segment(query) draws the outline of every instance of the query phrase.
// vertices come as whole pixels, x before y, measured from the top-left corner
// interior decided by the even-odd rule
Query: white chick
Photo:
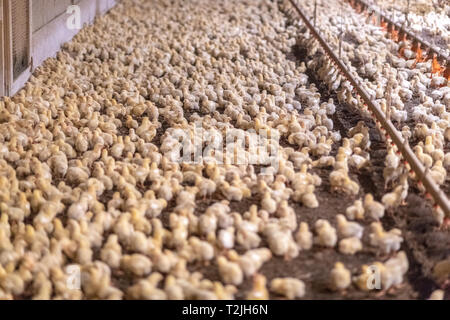
[[[403,240],[404,239],[400,236],[402,232],[398,229],[392,229],[388,232],[385,232],[380,222],[373,222],[371,225],[372,232],[370,235],[370,244],[380,248],[384,254],[388,254],[392,252],[398,251]]]
[[[313,242],[313,234],[309,230],[308,224],[305,222],[301,222],[299,228],[299,229],[295,235],[295,239],[300,249],[304,250],[308,250],[312,248]]]
[[[348,219],[353,220],[357,219],[360,220],[364,219],[364,215],[365,211],[361,200],[355,200],[355,201],[352,206],[348,207],[346,210],[346,215]]]
[[[344,215],[340,214],[339,213],[336,217],[337,223],[337,227],[339,236],[342,238],[357,237],[355,238],[361,239],[363,234],[364,228],[364,227],[359,224],[355,222],[348,222]]]
[[[409,265],[407,257],[405,252],[401,251],[395,256],[391,258],[385,262],[381,271],[381,280],[383,288],[386,289],[390,288],[392,286],[400,285],[403,281],[403,277],[406,273],[408,269]]]

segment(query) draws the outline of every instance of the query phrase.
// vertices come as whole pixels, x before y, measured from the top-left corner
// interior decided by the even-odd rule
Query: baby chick
[[[445,292],[443,290],[439,289],[433,291],[428,299],[429,300],[444,300],[444,298]]]
[[[399,207],[397,206],[401,204],[402,198],[402,194],[404,191],[404,186],[402,185],[398,185],[400,186],[395,187],[394,191],[386,194],[382,197],[382,202],[384,205],[386,209]]]
[[[252,276],[261,268],[264,263],[268,261],[272,258],[272,254],[270,250],[266,248],[261,248],[257,249],[249,250],[241,256],[238,256],[236,252],[232,250],[229,252],[230,260],[237,261],[239,265],[243,271],[246,277]]]
[[[338,232],[340,237],[344,238],[355,237],[361,240],[364,229],[361,225],[355,222],[348,222],[344,215],[340,214],[336,215],[337,225]]]
[[[309,230],[308,224],[305,222],[301,222],[299,228],[299,229],[295,235],[295,239],[300,249],[305,250],[309,250],[312,248],[313,242],[313,234]]]
[[[239,285],[243,282],[244,276],[243,272],[239,265],[237,263],[229,261],[223,256],[221,256],[217,258],[217,262],[219,273],[222,279],[226,284]]]
[[[407,257],[404,251],[401,251],[395,256],[391,258],[385,262],[381,269],[381,282],[384,289],[387,289],[393,286],[400,285],[403,281],[403,277],[406,273],[408,269],[409,265]]]
[[[120,266],[121,256],[121,247],[119,243],[118,244],[118,239],[117,235],[111,234],[108,238],[100,253],[101,260],[108,264],[111,268],[117,268]]]
[[[270,223],[265,226],[264,233],[266,235],[267,241],[272,252],[276,255],[284,255],[286,259],[291,258],[295,258],[298,254],[298,247],[293,238],[292,237],[292,233],[286,226],[282,226],[276,223]]]
[[[356,286],[362,291],[368,291],[370,290],[369,281],[370,280],[372,279],[373,275],[372,269],[368,266],[366,265],[362,265],[361,268],[361,274],[357,276],[353,277],[353,281]]]
[[[235,228],[233,227],[229,227],[225,229],[221,229],[218,233],[217,241],[218,241],[219,246],[225,249],[231,249],[234,247],[235,239]]]
[[[358,220],[363,220],[364,218],[365,208],[364,210],[363,204],[361,200],[355,200],[355,202],[351,206],[346,209],[346,215],[348,219],[353,220],[357,219]]]
[[[266,281],[267,283],[266,277],[260,274],[255,274],[253,278],[253,284],[252,289],[248,293],[246,299],[249,300],[268,300],[269,298],[269,293],[266,287]]]
[[[384,254],[388,254],[392,252],[398,251],[403,240],[401,236],[401,231],[398,229],[392,229],[388,232],[385,232],[380,222],[373,222],[371,225],[372,232],[370,235],[370,244],[373,246],[379,247]]]
[[[382,204],[374,200],[373,195],[369,193],[365,195],[364,200],[364,209],[368,216],[375,220],[377,220],[381,219],[384,215],[385,208]]]
[[[303,281],[293,278],[288,277],[286,278],[275,278],[271,281],[270,286],[270,291],[271,291],[277,294],[285,296],[286,298],[290,300],[298,298],[302,298],[305,294],[305,285]]]
[[[339,252],[349,255],[353,255],[357,252],[362,250],[362,244],[361,240],[357,237],[349,237],[351,238],[347,238],[340,240],[339,245]]]
[[[152,262],[146,256],[139,254],[133,254],[131,255],[125,255],[121,257],[120,264],[121,268],[125,271],[135,275],[141,277],[150,273],[152,266]]]
[[[336,229],[332,227],[328,221],[326,220],[320,219],[316,221],[315,226],[315,230],[317,234],[318,235],[314,238],[314,242],[321,246],[332,247],[336,246],[337,238]]]
[[[262,209],[267,211],[270,214],[274,213],[276,211],[277,207],[277,203],[272,198],[269,192],[265,192],[261,201],[261,205]]]

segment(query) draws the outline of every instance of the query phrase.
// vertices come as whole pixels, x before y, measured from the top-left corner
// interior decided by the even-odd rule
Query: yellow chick
[[[245,253],[240,257],[233,249],[229,253],[230,260],[237,261],[239,265],[243,271],[245,276],[248,277],[252,276],[261,268],[264,263],[268,261],[272,258],[272,254],[270,250],[266,248],[261,248],[257,249],[250,250]]]
[[[361,239],[363,234],[364,228],[364,227],[359,224],[355,222],[348,222],[344,215],[340,214],[339,213],[336,217],[337,223],[337,229],[340,237],[344,238],[355,237],[359,239]]]
[[[280,225],[276,223],[270,223],[265,226],[264,233],[266,235],[267,241],[272,252],[276,255],[284,255],[286,259],[290,259],[295,258],[298,254],[298,247],[294,240],[292,237],[291,229],[290,231],[287,226]]]
[[[217,258],[217,261],[219,273],[224,283],[238,286],[239,285],[243,282],[244,276],[243,272],[239,265],[237,263],[229,261],[228,261],[225,257],[221,256]]]
[[[255,274],[253,278],[253,286],[249,293],[247,295],[246,299],[249,300],[268,300],[269,298],[269,293],[266,287],[266,283],[267,281],[266,277],[260,274]]]
[[[435,147],[433,143],[433,138],[430,134],[430,136],[427,136],[425,140],[425,144],[423,148],[423,151],[428,154],[431,155],[432,155],[435,149]]]
[[[163,300],[167,299],[166,293],[162,290],[158,288],[158,284],[163,278],[161,274],[157,273],[153,273],[148,277],[139,281],[134,285],[129,287],[127,290],[127,296],[132,299],[137,300],[137,299],[148,300]]]
[[[152,268],[152,262],[146,256],[139,254],[134,254],[130,255],[125,255],[121,257],[120,264],[121,268],[125,271],[137,276],[141,277],[146,275],[150,273]]]
[[[441,185],[442,185],[445,183],[447,175],[447,170],[444,168],[441,160],[437,160],[433,166],[428,172],[436,183],[436,184]]]
[[[447,259],[440,261],[434,266],[433,271],[433,276],[436,281],[441,284],[447,282],[450,277],[450,258],[447,258]]]
[[[267,211],[270,215],[271,214],[275,212],[277,208],[277,204],[275,200],[273,200],[269,192],[265,192],[261,201],[261,205],[262,209]]]
[[[370,218],[377,220],[381,219],[384,215],[385,208],[384,208],[383,204],[379,203],[380,202],[375,201],[372,194],[369,193],[365,195],[364,200],[364,209]]]
[[[346,209],[346,215],[348,219],[353,220],[357,219],[358,220],[363,220],[364,218],[365,211],[361,200],[355,200],[353,204],[354,205],[352,205]]]
[[[55,175],[59,177],[63,177],[66,175],[68,168],[68,161],[66,155],[62,152],[60,151],[58,146],[54,145],[50,148],[52,155],[48,161],[50,167]]]
[[[213,180],[205,178],[201,178],[199,177],[196,182],[196,186],[199,190],[198,195],[202,197],[205,197],[210,196],[215,192],[217,187],[215,182]]]
[[[431,156],[423,152],[423,148],[420,146],[418,145],[414,147],[414,150],[417,157],[422,163],[426,168],[431,168],[433,164],[433,160]]]
[[[225,181],[221,182],[220,189],[223,195],[230,201],[241,201],[244,197],[244,193],[242,189],[236,186],[230,185],[228,182]],[[246,194],[246,196],[251,196],[247,194]]]
[[[312,248],[313,242],[313,234],[309,230],[308,224],[305,222],[301,222],[299,228],[299,229],[295,235],[295,239],[300,249],[305,250],[309,250]]]
[[[233,227],[228,227],[228,228],[220,230],[217,238],[219,246],[225,249],[231,249],[234,247],[235,239],[235,228]]]
[[[108,238],[100,253],[100,256],[101,260],[108,264],[111,268],[118,268],[120,265],[120,263],[122,251],[120,244],[119,244],[117,235],[112,234]]]
[[[362,291],[369,291],[370,289],[369,285],[369,280],[373,277],[373,273],[370,268],[366,265],[362,265],[361,268],[361,273],[359,276],[355,276],[353,279],[354,284]]]
[[[356,237],[349,237],[351,238],[346,238],[341,240],[339,243],[339,252],[349,255],[353,255],[358,252],[362,250],[362,243],[360,239]]]
[[[398,185],[400,186],[395,187],[394,191],[386,194],[382,197],[382,204],[383,202],[385,208],[387,209],[394,208],[398,207],[402,200],[401,198],[403,193],[404,189],[403,185]]]
[[[0,284],[2,288],[6,293],[10,293],[15,296],[19,296],[23,293],[25,288],[25,284],[21,277],[20,277],[18,273],[12,271],[14,267],[13,265],[8,266],[7,264],[4,269],[0,264]]]
[[[270,286],[270,291],[283,296],[290,300],[298,298],[302,298],[305,294],[305,286],[304,282],[298,279],[294,278],[286,277],[288,278],[276,278],[271,281]]]
[[[83,166],[81,161],[77,159],[76,161],[75,159],[75,165],[68,168],[67,173],[65,178],[70,184],[77,185],[87,181],[89,177],[89,175],[87,171]]]
[[[373,246],[379,247],[384,254],[388,254],[392,252],[398,251],[403,240],[401,236],[401,231],[398,229],[392,229],[388,232],[385,232],[380,222],[373,222],[371,225],[372,232],[370,235],[370,244]]]
[[[335,265],[330,274],[330,279],[329,288],[334,291],[341,291],[347,289],[351,284],[351,272],[347,269],[345,268],[344,264],[340,262],[336,262]]]
[[[357,195],[359,191],[359,186],[356,182],[351,180],[348,175],[347,171],[343,169],[339,169],[331,172],[329,178],[330,176],[330,181],[331,187],[333,191],[342,191],[349,194],[353,195]],[[338,164],[338,162],[335,163]]]
[[[320,219],[316,221],[315,226],[315,230],[317,234],[317,235],[314,240],[318,245],[323,246],[329,247],[333,247],[336,245],[337,239],[336,229],[332,227],[328,221],[323,219]]]
[[[439,289],[438,289],[433,291],[428,299],[429,300],[444,300],[445,293],[443,290]]]
[[[177,282],[176,278],[172,275],[167,275],[165,281],[164,289],[168,299],[171,300],[183,300],[185,297],[183,290],[183,289]]]

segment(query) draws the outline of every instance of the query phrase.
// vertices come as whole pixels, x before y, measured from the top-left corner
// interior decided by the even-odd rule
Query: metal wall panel
[[[3,1],[0,0],[0,97],[5,95],[5,84],[4,79],[5,75],[4,62],[4,42],[3,44],[4,39],[3,32],[4,32],[4,28],[3,23],[4,23],[3,18]]]
[[[30,37],[29,0],[15,0],[11,2],[12,34],[12,50],[13,72],[13,80],[17,79],[23,71],[24,72],[28,67],[30,59]]]
[[[65,13],[67,9],[74,1],[70,0],[32,0],[32,12],[33,24],[32,28],[33,32],[37,31],[60,15]]]

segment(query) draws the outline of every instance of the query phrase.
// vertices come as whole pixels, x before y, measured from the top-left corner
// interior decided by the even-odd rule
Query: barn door
[[[1,0],[3,7],[2,39],[3,49],[3,64],[2,68],[3,72],[3,95],[11,95],[21,88],[28,79],[31,73],[31,0]]]

